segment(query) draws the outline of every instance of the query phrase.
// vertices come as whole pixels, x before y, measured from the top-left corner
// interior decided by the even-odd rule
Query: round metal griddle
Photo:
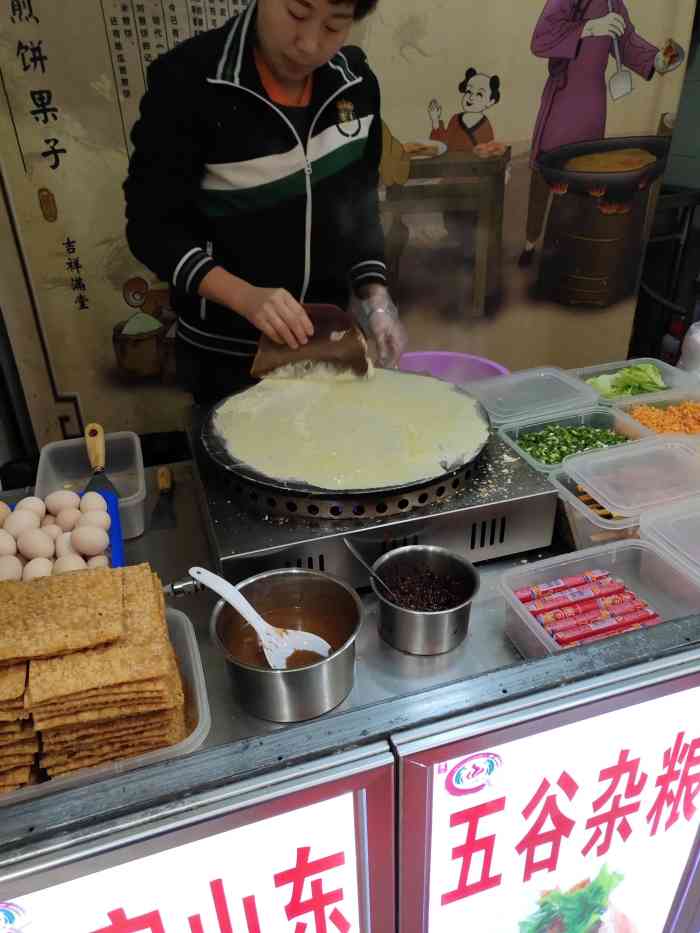
[[[319,488],[297,479],[282,480],[267,476],[232,456],[214,427],[214,420],[219,410],[229,399],[219,402],[208,415],[202,427],[201,442],[205,451],[216,464],[231,475],[230,490],[252,508],[271,517],[303,517],[309,519],[368,520],[395,515],[442,501],[459,492],[473,475],[491,433],[490,418],[481,403],[458,386],[453,386],[454,391],[462,393],[475,401],[478,413],[483,420],[488,432],[486,440],[466,458],[457,463],[445,464],[442,472],[418,481],[391,487],[377,487],[339,491]],[[396,372],[397,379],[405,374]]]
[[[641,136],[637,137],[621,137],[570,144],[542,154],[536,162],[536,167],[550,185],[567,185],[570,193],[588,194],[591,190],[606,188],[605,198],[610,201],[626,201],[631,199],[638,190],[646,188],[665,171],[670,147],[670,138],[659,136]],[[613,152],[622,149],[643,149],[656,157],[656,162],[636,171],[618,172],[576,172],[563,167],[569,160],[580,156]]]

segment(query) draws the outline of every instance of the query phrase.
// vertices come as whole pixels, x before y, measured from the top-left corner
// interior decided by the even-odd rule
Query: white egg
[[[71,531],[76,527],[81,515],[80,510],[73,508],[69,508],[61,511],[56,518],[56,524],[60,527],[62,531],[67,532]]]
[[[66,509],[73,508],[78,509],[80,505],[80,498],[77,493],[66,490],[59,490],[46,497],[45,502],[47,508],[50,513],[55,516]]]
[[[63,533],[59,526],[55,524],[48,525],[42,526],[41,531],[53,541],[55,542],[58,538]]]
[[[23,581],[28,582],[37,579],[51,576],[53,571],[53,562],[46,558],[40,557],[32,560],[24,566],[22,577]]]
[[[9,506],[4,502],[0,502],[0,529],[3,527],[4,523],[7,518],[11,514],[11,510]]]
[[[31,497],[25,497],[17,504],[16,509],[21,510],[26,509],[31,511],[38,515],[40,519],[43,519],[46,514],[46,507],[43,501],[39,498],[33,496]]]
[[[86,492],[81,499],[80,508],[82,512],[87,512],[96,510],[107,511],[107,504],[104,498],[99,493],[93,492]]]
[[[93,557],[104,553],[109,545],[109,538],[107,534],[103,529],[89,526],[84,526],[73,530],[71,537],[71,542],[74,549],[77,553],[87,557]]]
[[[78,523],[77,527],[90,526],[100,528],[105,531],[109,531],[111,524],[111,519],[108,513],[100,510],[94,510],[82,513],[81,517]]]
[[[9,556],[15,556],[17,549],[16,541],[13,536],[4,530],[0,528],[0,557]]]
[[[40,517],[32,511],[24,509],[19,511],[15,510],[6,520],[2,529],[17,538],[25,531],[32,529],[38,529],[40,525]]]
[[[99,556],[91,557],[87,562],[88,569],[109,568],[109,560],[106,555],[97,555]]]
[[[40,529],[31,529],[22,533],[17,542],[18,549],[21,555],[31,561],[37,558],[53,558],[55,551],[54,541]]]
[[[71,554],[75,554],[76,552],[71,542],[71,532],[64,532],[56,539],[55,546],[56,556],[60,558]]]
[[[22,564],[18,558],[14,556],[4,556],[0,558],[0,581],[20,581],[22,578],[23,568]]]
[[[53,575],[59,575],[65,573],[86,569],[87,566],[83,558],[76,554],[68,554],[57,559],[53,566]]]

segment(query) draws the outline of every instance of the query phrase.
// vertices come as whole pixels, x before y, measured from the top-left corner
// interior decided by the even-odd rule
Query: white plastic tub
[[[106,435],[106,473],[120,495],[119,507],[123,538],[127,540],[140,536],[145,530],[145,509],[146,489],[143,457],[139,438],[134,432],[118,432]],[[84,438],[50,443],[41,449],[34,494],[43,499],[52,492],[64,489],[82,492],[91,478],[91,471]]]
[[[620,400],[615,403],[615,409],[622,412],[642,428],[641,422],[636,421],[631,414],[632,410],[642,405],[663,409],[678,405],[684,402],[689,401],[700,403],[700,385],[694,388],[671,390],[664,393],[657,393],[643,397]],[[700,439],[700,433],[686,436]],[[658,433],[645,428],[647,432],[658,436]]]
[[[465,384],[464,388],[480,400],[495,425],[515,423],[528,418],[552,418],[561,412],[575,411],[596,404],[597,393],[590,387],[581,384],[579,380],[563,370],[553,367],[541,367],[536,369],[524,370],[505,376]]]
[[[167,609],[167,620],[170,636],[181,670],[186,700],[187,720],[192,729],[185,739],[177,745],[155,750],[136,757],[128,758],[107,764],[81,770],[73,774],[55,778],[41,784],[26,787],[6,795],[0,795],[0,807],[46,796],[62,790],[85,786],[137,769],[188,755],[200,748],[208,736],[211,726],[211,717],[204,674],[198,644],[192,624],[186,615],[179,611]]]
[[[649,431],[640,424],[629,417],[621,410],[607,406],[596,405],[556,417],[534,418],[503,426],[499,432],[502,439],[521,457],[537,471],[550,474],[561,469],[561,464],[549,465],[535,458],[520,446],[519,439],[523,434],[541,431],[553,425],[568,427],[579,427],[583,426],[601,428],[616,432],[633,441],[649,435]]]
[[[514,568],[502,575],[500,586],[506,601],[506,634],[518,651],[526,658],[541,657],[567,650],[560,647],[515,595],[516,591],[526,587],[550,582],[556,579],[580,575],[592,570],[605,570],[612,578],[623,580],[626,586],[658,612],[664,622],[684,618],[700,612],[700,578],[652,543],[641,541],[624,541]]]
[[[652,358],[638,358],[629,360],[615,362],[571,370],[570,372],[596,393],[603,404],[616,404],[634,399],[638,402],[651,397],[649,393],[615,399],[608,399],[600,396],[594,388],[587,383],[588,379],[603,375],[613,375],[621,370],[635,365],[646,364],[653,364],[659,369],[669,391],[684,388],[691,388],[693,384],[692,378],[685,372],[660,360]]]
[[[549,474],[549,480],[556,489],[565,511],[576,549],[581,550],[625,540],[639,538],[639,517],[629,517],[611,520],[602,518],[580,500],[576,494],[577,484],[567,473],[564,465],[555,473]]]

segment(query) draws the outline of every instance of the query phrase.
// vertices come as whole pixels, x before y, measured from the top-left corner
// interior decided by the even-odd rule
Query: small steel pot
[[[430,570],[439,575],[464,577],[469,583],[469,597],[459,605],[449,610],[436,612],[424,612],[407,609],[393,603],[384,589],[372,580],[372,587],[380,602],[380,615],[379,632],[382,638],[393,647],[405,653],[429,656],[447,653],[461,644],[467,635],[472,602],[479,589],[480,581],[478,572],[468,560],[450,551],[438,547],[414,545],[391,550],[376,561],[372,569],[381,577],[386,570],[401,568],[409,572],[416,569]]]
[[[306,667],[288,670],[272,670],[249,666],[233,657],[227,647],[227,626],[246,625],[234,609],[222,601],[217,604],[212,615],[210,629],[212,639],[224,655],[229,673],[241,705],[254,716],[276,722],[297,722],[316,718],[338,706],[350,693],[354,681],[355,643],[363,618],[363,606],[355,591],[342,581],[328,574],[296,569],[284,569],[263,573],[238,584],[240,590],[264,618],[268,612],[285,608],[333,615],[340,625],[347,628],[347,639],[328,658]]]

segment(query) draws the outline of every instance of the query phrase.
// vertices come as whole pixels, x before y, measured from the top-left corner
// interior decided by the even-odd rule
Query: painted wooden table
[[[476,214],[474,282],[472,308],[474,317],[484,316],[487,298],[500,292],[505,187],[507,170],[511,159],[510,147],[502,155],[483,159],[473,153],[453,152],[430,159],[413,159],[408,184],[387,187],[385,209],[392,214],[387,239],[387,258],[391,282],[395,287],[399,279],[401,259],[409,238],[409,231],[404,219],[409,214],[440,212]]]

